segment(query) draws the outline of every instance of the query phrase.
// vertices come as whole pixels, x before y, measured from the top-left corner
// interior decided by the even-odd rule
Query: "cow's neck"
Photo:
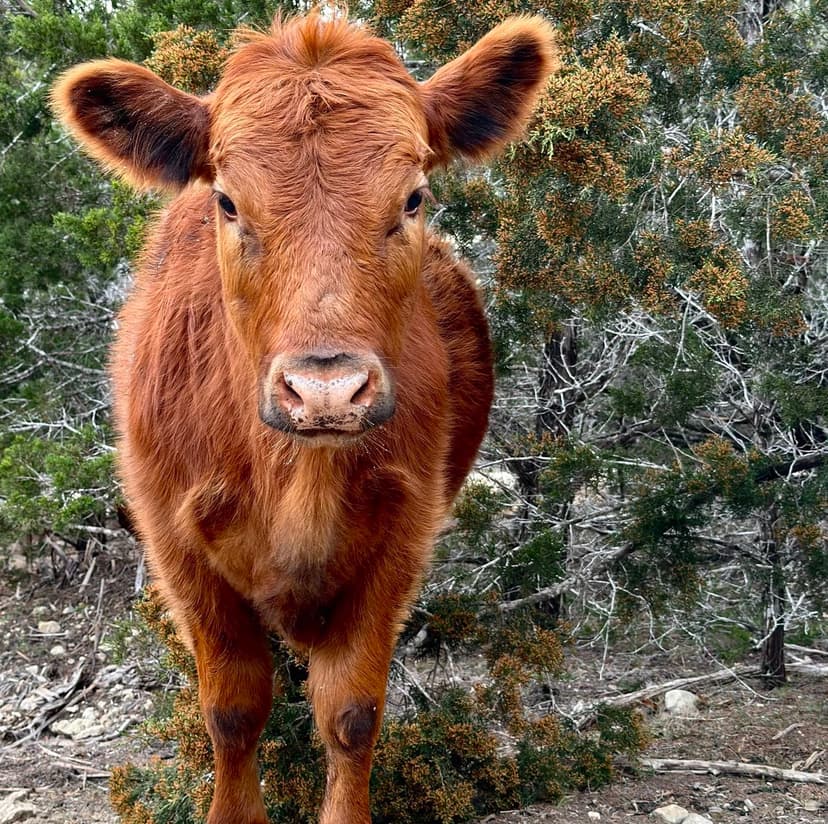
[[[287,564],[322,565],[326,563],[335,549],[342,522],[346,484],[350,469],[350,462],[342,451],[329,448],[311,448],[290,441],[269,468],[270,481],[278,480],[278,487],[271,498],[269,509],[272,518],[270,528],[281,559]]]

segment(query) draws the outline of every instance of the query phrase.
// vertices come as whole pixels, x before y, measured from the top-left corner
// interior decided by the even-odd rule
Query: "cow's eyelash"
[[[213,190],[213,197],[223,212],[226,218],[230,220],[234,220],[239,216],[235,205],[231,199],[224,193],[219,190]]]
[[[409,197],[404,207],[404,214],[409,217],[415,217],[418,213],[423,203],[427,201],[433,205],[436,201],[428,185],[423,185],[414,190]]]

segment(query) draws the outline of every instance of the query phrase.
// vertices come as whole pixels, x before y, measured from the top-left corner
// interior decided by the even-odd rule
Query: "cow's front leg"
[[[319,824],[370,824],[369,783],[373,751],[382,719],[389,666],[398,633],[399,616],[406,598],[395,598],[390,592],[372,599],[363,595],[338,606],[330,620],[331,631],[324,643],[314,646],[309,656],[309,688],[316,723],[327,750],[327,784]]]
[[[213,746],[215,767],[214,794],[206,824],[268,824],[262,798],[256,753],[259,738],[269,714],[272,701],[272,660],[265,631],[249,605],[218,576],[202,571],[199,586],[182,617],[191,637],[197,665],[200,705]]]

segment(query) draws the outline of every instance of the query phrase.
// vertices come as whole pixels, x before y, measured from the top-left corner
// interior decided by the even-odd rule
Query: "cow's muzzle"
[[[265,423],[277,429],[306,438],[328,435],[356,436],[387,421],[394,413],[394,390],[389,374],[377,357],[370,353],[342,353],[314,352],[297,355],[277,355],[272,361],[263,380],[260,402],[260,416]]]

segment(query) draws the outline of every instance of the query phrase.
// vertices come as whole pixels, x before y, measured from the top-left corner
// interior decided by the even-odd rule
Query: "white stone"
[[[105,733],[105,728],[99,721],[94,711],[87,707],[79,717],[68,719],[58,720],[51,724],[50,728],[53,733],[63,735],[74,740],[83,740],[99,736]]]
[[[698,702],[698,697],[694,694],[685,690],[671,690],[665,693],[664,700],[665,712],[672,715],[684,717],[696,717],[699,715]]]
[[[483,471],[475,470],[471,472],[468,479],[467,483],[480,483],[485,485],[495,492],[501,492],[515,490],[517,487],[517,481],[516,476],[507,470],[499,469],[495,469],[490,467]]]
[[[589,819],[595,821],[599,821],[601,820],[601,816],[599,812],[595,811],[588,811],[587,815]]]
[[[38,622],[38,632],[45,634],[56,634],[61,632],[61,626],[57,621],[49,620]]]
[[[52,647],[49,652],[54,657],[62,657],[66,655],[66,650],[63,645],[57,644]]]
[[[709,818],[693,812],[688,815],[683,819],[682,824],[714,824]]]
[[[29,790],[19,790],[11,793],[0,801],[0,824],[13,824],[13,822],[19,822],[33,817],[37,811],[33,805],[24,801],[29,794]]]
[[[11,570],[16,571],[26,571],[28,568],[28,562],[25,556],[17,554],[13,554],[8,560],[8,565]]]
[[[20,709],[24,712],[34,712],[43,702],[43,698],[34,693],[31,693],[20,702]]]
[[[672,804],[659,808],[653,811],[653,815],[657,817],[666,824],[683,824],[688,815],[688,811],[684,808],[674,804]]]

